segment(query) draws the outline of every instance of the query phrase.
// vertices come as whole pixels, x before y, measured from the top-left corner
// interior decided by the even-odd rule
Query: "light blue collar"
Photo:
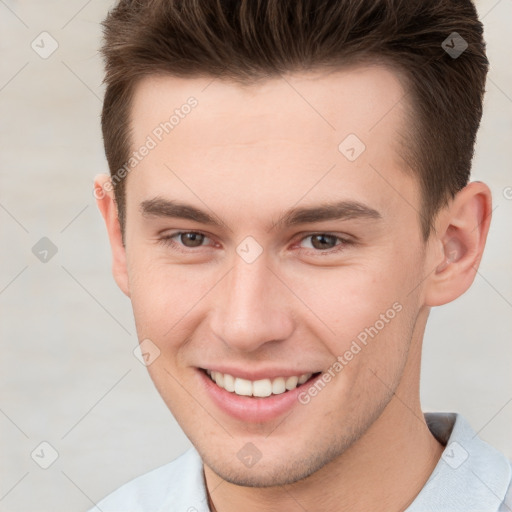
[[[452,512],[498,512],[509,487],[512,473],[510,463],[504,455],[479,438],[469,424],[461,415],[453,413],[425,413],[425,419],[433,435],[446,447],[430,478],[412,504],[407,508],[406,512],[429,512],[433,511]]]

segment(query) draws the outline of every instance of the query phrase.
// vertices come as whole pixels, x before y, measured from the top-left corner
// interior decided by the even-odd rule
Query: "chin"
[[[231,461],[222,460],[217,456],[214,461],[209,457],[202,456],[204,462],[217,476],[230,483],[238,486],[258,488],[274,487],[293,484],[309,477],[334,459],[338,454],[329,450],[329,453],[315,454],[309,454],[303,457],[289,458],[285,460],[279,457],[274,460],[259,461],[251,467],[245,467],[236,459],[237,464],[232,464]]]

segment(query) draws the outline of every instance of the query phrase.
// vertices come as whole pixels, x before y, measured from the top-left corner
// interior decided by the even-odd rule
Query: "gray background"
[[[100,24],[113,2],[96,0],[40,1],[0,0],[0,238],[1,377],[0,418],[1,442],[0,511],[84,511],[103,496],[131,478],[174,458],[190,445],[151,384],[144,367],[132,354],[137,342],[129,300],[117,289],[110,272],[110,253],[106,234],[92,194],[93,175],[107,171],[100,135],[102,63],[98,53],[101,34]],[[507,61],[511,40],[512,0],[482,0],[477,5],[485,26],[491,65],[484,115],[474,162],[473,178],[489,183],[494,197],[494,217],[483,262],[471,290],[455,302],[432,311],[426,334],[422,380],[422,397],[425,410],[457,411],[465,415],[483,438],[512,458],[512,348],[512,187],[512,92],[512,68]],[[48,31],[60,46],[48,59],[41,58],[30,46],[42,31]],[[32,253],[32,248],[42,237],[48,237],[59,251],[44,264]],[[37,465],[51,462],[51,449],[38,446],[45,440],[59,453],[55,462],[46,470]],[[47,38],[44,49],[51,48]]]

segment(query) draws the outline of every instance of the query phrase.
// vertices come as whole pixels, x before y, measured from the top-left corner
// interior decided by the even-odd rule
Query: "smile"
[[[315,374],[311,373],[307,373],[299,375],[286,377],[278,377],[271,379],[267,378],[254,381],[233,376],[229,374],[216,371],[206,370],[204,371],[217,386],[231,393],[241,396],[250,396],[262,398],[274,395],[278,395],[294,389],[308,381]]]

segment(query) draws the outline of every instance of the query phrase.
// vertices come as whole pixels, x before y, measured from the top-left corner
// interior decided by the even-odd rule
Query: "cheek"
[[[133,254],[129,264],[129,273],[131,300],[138,334],[140,339],[149,338],[166,347],[173,345],[173,340],[182,340],[194,328],[197,315],[205,303],[204,298],[212,290],[219,279],[219,272],[206,265],[175,265],[165,262],[151,254],[146,256]]]
[[[302,299],[308,310],[304,309],[302,320],[319,341],[320,339],[331,355],[333,361],[337,360],[343,368],[344,378],[352,382],[358,379],[371,377],[369,369],[380,372],[392,379],[403,363],[412,335],[412,313],[415,307],[411,293],[410,279],[405,276],[409,270],[402,265],[399,276],[394,262],[396,257],[392,255],[386,260],[382,257],[374,267],[368,262],[364,265],[333,269],[329,272],[316,272],[315,278],[291,281],[291,286]]]
[[[395,279],[387,269],[382,267],[373,268],[369,265],[357,265],[350,267],[332,269],[328,272],[318,272],[303,278],[289,278],[290,286],[302,300],[307,309],[325,325],[326,332],[330,331],[335,338],[346,339],[356,337],[359,332],[379,321],[386,312],[391,309],[389,316],[394,318],[393,304],[397,302],[401,304],[405,300],[404,285],[400,279]]]

